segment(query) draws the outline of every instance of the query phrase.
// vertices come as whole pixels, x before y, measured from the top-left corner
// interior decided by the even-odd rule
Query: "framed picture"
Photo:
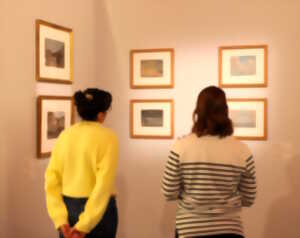
[[[152,139],[169,139],[173,138],[174,130],[174,120],[173,116],[174,112],[173,100],[131,100],[130,105],[130,130],[131,138]]]
[[[131,88],[136,89],[144,89],[157,88],[155,89],[164,88],[174,88],[174,49],[146,49],[144,50],[131,50],[130,55],[130,82]]]
[[[72,97],[46,96],[39,96],[37,102],[37,118],[38,126],[37,130],[38,134],[38,139],[37,154],[38,158],[42,158],[49,157],[55,142],[61,132],[72,125],[74,121],[74,109]]]
[[[242,140],[267,140],[267,99],[263,98],[258,99],[228,99],[229,115],[233,123],[234,129],[234,136]]]
[[[254,46],[237,46],[219,47],[219,86],[225,88],[241,88],[262,87],[266,87],[268,78],[268,47],[265,45],[258,45]]]
[[[72,29],[60,26],[41,20],[36,20],[36,80],[41,81],[55,83],[71,84],[73,80],[73,33]]]

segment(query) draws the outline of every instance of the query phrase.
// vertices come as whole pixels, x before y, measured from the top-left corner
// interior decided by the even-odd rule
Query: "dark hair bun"
[[[78,91],[74,94],[75,104],[76,105],[81,105],[86,102],[86,99],[84,93],[82,91]]]
[[[94,88],[88,88],[90,89],[86,89],[83,93],[82,91],[77,91],[74,95],[75,104],[77,108],[77,110],[82,119],[91,121],[95,121],[99,112],[105,112],[110,108],[112,100],[112,97],[110,93],[105,91]]]

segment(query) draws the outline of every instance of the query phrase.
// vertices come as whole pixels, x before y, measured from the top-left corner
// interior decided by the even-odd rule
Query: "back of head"
[[[112,100],[112,95],[108,92],[95,88],[89,88],[83,91],[77,91],[74,95],[74,99],[77,110],[80,116],[83,120],[94,121],[96,121],[99,113],[100,112],[104,113],[110,108]]]
[[[233,130],[232,123],[228,116],[228,108],[225,94],[223,90],[219,88],[214,86],[210,86],[202,90],[199,95],[197,101],[196,107],[193,114],[193,118],[194,124],[192,130],[198,137],[206,135],[216,135],[220,137],[225,137],[233,134]]]

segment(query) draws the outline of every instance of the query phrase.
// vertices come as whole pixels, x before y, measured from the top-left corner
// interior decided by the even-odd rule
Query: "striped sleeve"
[[[164,195],[167,200],[177,200],[180,194],[181,188],[181,178],[179,154],[171,150],[166,164],[162,181],[162,191]]]
[[[242,173],[240,183],[238,187],[239,192],[242,197],[242,205],[246,207],[249,207],[254,204],[254,203],[256,196],[256,184],[255,165],[254,161],[253,156],[250,156],[246,161],[246,167],[244,172]]]

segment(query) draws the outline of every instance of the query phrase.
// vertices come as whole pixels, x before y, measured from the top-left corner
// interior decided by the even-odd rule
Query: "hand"
[[[69,234],[69,237],[67,238],[85,238],[86,234],[86,233],[80,231],[74,228],[71,228],[71,230]]]
[[[68,238],[69,234],[71,230],[71,228],[69,224],[65,224],[60,227],[60,231],[62,232],[64,237],[67,238]]]

